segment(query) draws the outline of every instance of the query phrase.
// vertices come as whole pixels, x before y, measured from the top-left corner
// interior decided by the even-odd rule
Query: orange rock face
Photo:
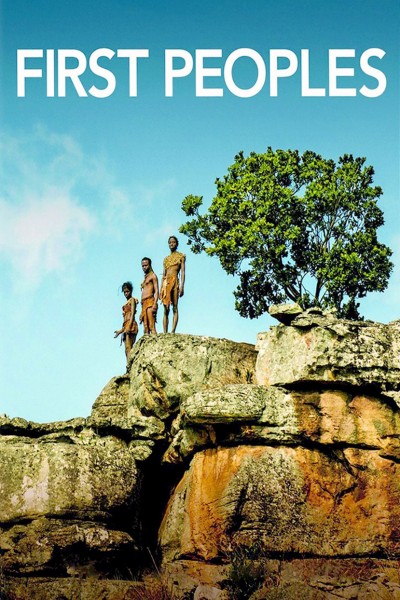
[[[166,561],[190,557],[207,561],[226,556],[237,548],[257,548],[260,553],[288,553],[331,556],[348,555],[370,555],[384,550],[389,554],[400,551],[400,501],[399,466],[396,462],[380,457],[376,450],[349,449],[322,452],[316,449],[281,447],[241,446],[233,448],[218,448],[197,453],[189,469],[176,489],[168,507],[160,531],[160,539]]]
[[[400,428],[400,412],[385,401],[379,398],[358,393],[353,393],[336,390],[328,390],[321,392],[309,392],[291,393],[298,430],[302,437],[321,444],[341,444],[348,447],[352,446],[361,448],[380,449],[383,456],[391,454],[393,458],[400,458],[399,432]]]

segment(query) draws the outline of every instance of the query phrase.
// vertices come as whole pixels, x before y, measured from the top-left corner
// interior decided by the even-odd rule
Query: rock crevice
[[[0,416],[0,562],[10,598],[107,598],[117,600],[131,597],[135,589],[154,589],[156,576],[139,583],[126,580],[140,577],[150,564],[149,553],[161,563],[165,586],[172,586],[178,598],[237,598],[266,599],[374,598],[387,593],[400,598],[399,562],[400,552],[400,321],[388,325],[340,320],[317,309],[279,308],[274,313],[285,323],[259,335],[256,347],[219,339],[186,335],[162,335],[141,339],[132,350],[127,374],[112,378],[96,400],[90,417],[62,423],[38,424]]]

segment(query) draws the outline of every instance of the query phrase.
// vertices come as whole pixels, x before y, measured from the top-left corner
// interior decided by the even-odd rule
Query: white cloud
[[[165,180],[151,186],[145,186],[139,185],[136,193],[141,202],[147,205],[153,204],[155,200],[159,200],[167,196],[173,191],[176,186],[176,181],[172,178]]]
[[[75,265],[84,255],[85,247],[92,236],[101,236],[119,240],[129,231],[142,235],[154,216],[154,205],[157,200],[157,214],[161,220],[169,220],[169,198],[176,185],[175,180],[171,178],[161,181],[153,180],[150,185],[143,185],[140,181],[132,182],[129,191],[117,183],[110,161],[101,156],[101,150],[97,156],[88,155],[76,140],[69,135],[51,132],[44,127],[38,127],[32,132],[14,136],[3,134],[0,140],[0,262],[12,268],[13,281],[17,282],[23,277],[25,285],[38,286],[47,275],[61,273]],[[169,227],[156,231],[156,236],[170,234]]]
[[[172,225],[168,222],[163,224],[159,227],[147,232],[144,238],[147,244],[158,243],[161,239],[167,249],[167,241],[170,235],[176,235],[175,231]]]
[[[30,198],[14,205],[0,200],[0,257],[9,261],[17,274],[23,276],[25,285],[35,285],[46,275],[56,271],[60,271],[79,258],[84,236],[93,229],[95,219],[86,209],[80,206],[72,199],[66,195],[57,196],[51,195],[38,198]]]
[[[71,136],[52,133],[43,128],[37,128],[33,133],[16,136],[3,135],[0,144],[0,179],[1,183],[0,202],[0,261],[11,266],[14,281],[23,277],[27,285],[36,286],[49,274],[62,273],[81,258],[85,243],[91,235],[115,235],[121,222],[133,221],[133,205],[125,191],[116,183],[105,161],[85,154],[80,146]]]
[[[137,230],[139,226],[138,224],[138,220],[134,218],[133,204],[127,193],[121,189],[114,189],[110,191],[108,200],[103,211],[103,221],[105,233],[112,236],[117,239],[121,239],[123,235],[124,229],[120,224],[129,224],[132,231]]]

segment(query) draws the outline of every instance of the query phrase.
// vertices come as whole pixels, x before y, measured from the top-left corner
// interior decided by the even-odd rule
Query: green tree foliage
[[[382,291],[386,288],[393,265],[390,260],[392,250],[377,240],[377,229],[384,223],[383,214],[376,202],[383,190],[373,185],[373,166],[365,166],[365,158],[354,158],[346,153],[336,163],[309,150],[300,155],[298,151],[269,149],[263,154],[251,153],[247,158],[240,152],[224,177],[216,180],[217,193],[206,213],[201,216],[199,209],[203,201],[202,197],[190,195],[183,200],[182,207],[189,219],[179,230],[185,234],[194,254],[204,251],[211,256],[217,256],[226,273],[240,276],[240,284],[235,292],[236,308],[242,316],[253,318],[265,313],[269,305],[289,301],[297,301],[305,308],[314,305],[324,308],[336,308],[340,317],[359,318],[357,300],[371,291]]]

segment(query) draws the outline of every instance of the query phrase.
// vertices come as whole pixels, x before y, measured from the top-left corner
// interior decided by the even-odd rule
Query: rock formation
[[[36,424],[19,419],[0,418],[0,598],[111,600],[161,598],[162,584],[175,599],[271,600],[400,598],[400,322],[388,324],[342,321],[323,311],[280,307],[274,313],[284,323],[259,336],[256,347],[212,338],[169,334],[141,339],[132,350],[127,374],[112,379],[96,400],[90,417],[62,423]],[[153,562],[158,562],[162,575],[157,577]]]

